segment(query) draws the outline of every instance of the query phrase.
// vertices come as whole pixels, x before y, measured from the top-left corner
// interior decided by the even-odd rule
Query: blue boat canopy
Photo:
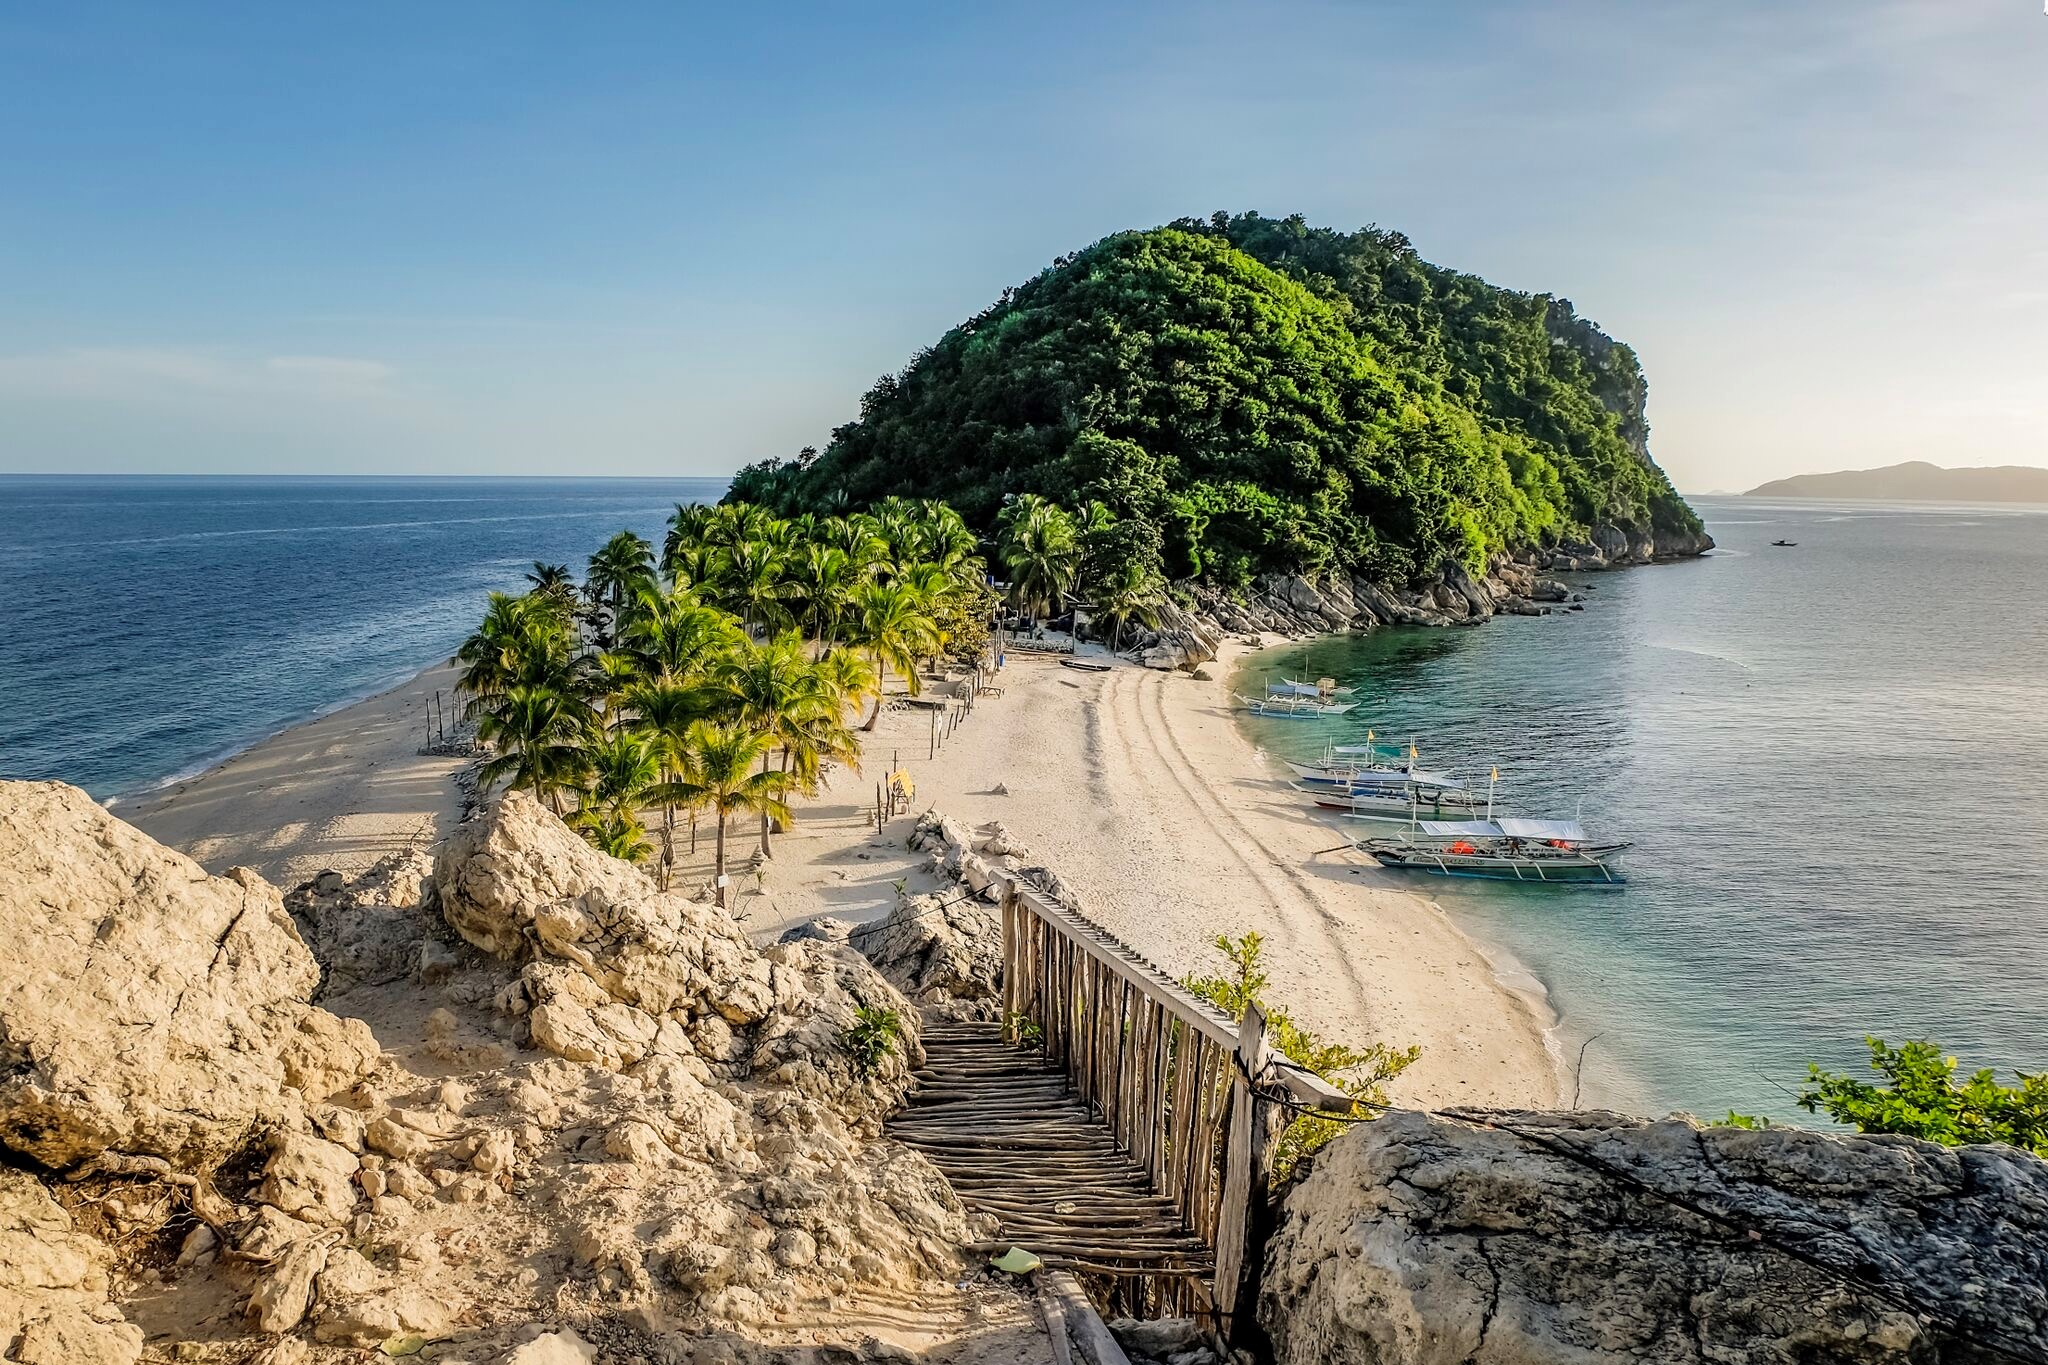
[[[1539,840],[1552,840],[1568,842],[1584,842],[1587,837],[1581,825],[1575,821],[1501,818],[1498,822],[1502,832],[1510,837]]]

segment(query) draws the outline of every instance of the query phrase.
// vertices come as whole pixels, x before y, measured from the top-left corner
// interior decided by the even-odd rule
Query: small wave
[[[1685,654],[1731,665],[1747,672],[1754,672],[1755,668],[1752,664],[1724,653],[1693,646],[1655,640],[1646,642],[1650,648]]]

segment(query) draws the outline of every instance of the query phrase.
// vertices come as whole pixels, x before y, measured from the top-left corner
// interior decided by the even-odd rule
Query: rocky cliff
[[[919,1055],[915,1011],[866,960],[843,944],[803,941],[758,952],[718,907],[660,891],[636,870],[600,855],[527,796],[509,795],[457,832],[428,870],[417,855],[390,860],[356,883],[321,877],[284,897],[244,869],[216,879],[59,784],[0,784],[0,1008],[0,1357],[30,1365],[130,1365],[149,1338],[184,1360],[242,1363],[267,1342],[268,1365],[294,1365],[312,1351],[410,1353],[446,1337],[493,1358],[557,1321],[578,1322],[607,1353],[677,1361],[823,1358],[815,1324],[793,1345],[782,1320],[879,1295],[925,1300],[949,1294],[975,1227],[933,1167],[879,1135]],[[892,1010],[905,1022],[882,1057],[855,1056],[844,1037],[861,1007]],[[850,1322],[833,1359],[865,1358],[862,1329]]]
[[[1282,1365],[1626,1365],[1642,1362],[1847,1362],[1894,1365],[2048,1358],[2048,1164],[2005,1146],[1946,1148],[1910,1139],[1698,1126],[1678,1119],[1652,1123],[1613,1114],[1475,1113],[1461,1117],[1397,1113],[1361,1126],[1314,1157],[1313,1170],[1287,1194],[1258,1307]]]

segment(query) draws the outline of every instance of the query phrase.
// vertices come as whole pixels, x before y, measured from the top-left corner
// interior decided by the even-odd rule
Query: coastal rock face
[[[0,938],[11,946],[0,958],[0,1146],[53,1169],[70,1169],[108,1152],[165,1158],[182,1167],[205,1170],[243,1142],[255,1124],[351,1084],[377,1050],[365,1027],[309,1006],[319,971],[274,888],[243,868],[217,878],[110,815],[83,792],[61,783],[0,783]]]
[[[1258,1311],[1282,1365],[1633,1365],[1637,1362],[1857,1362],[1872,1365],[1988,1360],[1939,1324],[1945,1314],[1972,1336],[2038,1355],[2048,1349],[2048,1164],[2004,1146],[1946,1148],[1912,1139],[1696,1126],[1678,1119],[1652,1123],[1612,1114],[1473,1113],[1472,1121],[1402,1112],[1362,1125],[1315,1156],[1312,1172],[1289,1192],[1268,1259]]]

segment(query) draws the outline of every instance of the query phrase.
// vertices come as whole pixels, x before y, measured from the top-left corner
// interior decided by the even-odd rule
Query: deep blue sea
[[[1500,618],[1473,629],[1393,631],[1271,651],[1247,664],[1240,682],[1255,687],[1261,674],[1332,675],[1359,687],[1366,703],[1341,721],[1245,721],[1268,750],[1299,757],[1365,732],[1419,740],[1423,761],[1483,786],[1498,763],[1503,803],[1525,814],[1568,816],[1636,840],[1622,891],[1544,890],[1394,873],[1538,976],[1561,1014],[1571,1055],[1585,1039],[1587,1095],[1654,1112],[1678,1108],[1717,1118],[1731,1108],[1813,1123],[1792,1101],[1809,1063],[1865,1072],[1864,1034],[1937,1040],[1969,1064],[2048,1070],[2048,509],[1883,506],[1696,499],[1721,549],[1700,561],[1579,577],[1589,609],[1545,618]]]
[[[726,479],[606,480],[0,476],[0,598],[7,618],[0,645],[0,777],[62,778],[106,799],[196,771],[278,730],[397,684],[453,650],[479,617],[487,589],[520,589],[531,560],[567,561],[576,571],[609,534],[628,527],[657,543],[665,520],[678,502],[715,500]]]

